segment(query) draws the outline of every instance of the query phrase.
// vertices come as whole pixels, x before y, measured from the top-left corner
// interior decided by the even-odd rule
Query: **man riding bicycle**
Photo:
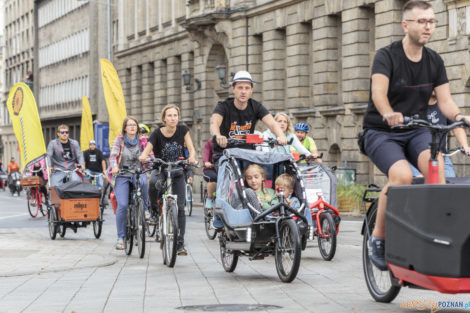
[[[69,127],[64,124],[58,126],[57,136],[59,137],[50,141],[47,148],[47,156],[49,164],[51,167],[52,173],[48,173],[50,180],[50,186],[56,186],[62,183],[67,174],[62,171],[71,171],[75,169],[76,163],[80,167],[82,171],[85,169],[84,162],[84,158],[78,141],[69,138]],[[76,172],[71,172],[70,181],[82,181],[80,177]]]
[[[412,184],[412,174],[408,161],[420,170],[427,181],[428,173],[427,163],[430,158],[430,150],[431,134],[429,130],[422,128],[409,130],[391,129],[391,126],[402,124],[405,116],[419,115],[421,119],[426,119],[427,104],[434,88],[440,110],[448,118],[454,121],[464,118],[470,122],[470,116],[463,116],[451,97],[449,83],[443,61],[439,54],[425,46],[434,32],[437,22],[432,6],[429,2],[418,0],[406,2],[403,8],[402,28],[405,34],[404,38],[378,50],[373,61],[369,104],[364,117],[363,126],[365,133],[363,138],[364,151],[378,168],[388,176],[388,182],[382,190],[378,202],[378,213],[375,227],[370,240],[372,249],[371,262],[381,270],[387,270],[384,254],[385,250],[385,215],[388,186]],[[442,155],[439,155],[439,182],[445,184]]]
[[[235,75],[231,84],[234,98],[228,98],[224,101],[219,102],[215,108],[210,120],[210,130],[211,136],[215,137],[216,143],[214,150],[213,160],[216,164],[223,151],[227,146],[227,138],[244,139],[247,134],[253,134],[258,120],[262,120],[276,137],[278,142],[282,145],[286,145],[287,141],[286,137],[276,122],[273,117],[263,105],[251,98],[253,91],[253,87],[254,83],[250,74],[246,71],[238,71]],[[223,227],[220,218],[216,215],[214,221],[214,227],[219,228]],[[251,148],[249,144],[244,148]]]
[[[106,162],[103,155],[102,151],[96,147],[96,143],[95,140],[90,140],[89,145],[89,149],[83,152],[85,163],[85,172],[88,177],[91,175],[95,175],[96,186],[102,190],[104,186],[104,181],[107,167],[106,166]]]

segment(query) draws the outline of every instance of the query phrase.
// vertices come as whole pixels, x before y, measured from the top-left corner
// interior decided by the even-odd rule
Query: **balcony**
[[[201,28],[215,24],[219,21],[227,18],[230,14],[230,0],[187,0],[186,4],[188,9],[186,19],[181,25],[188,30]]]

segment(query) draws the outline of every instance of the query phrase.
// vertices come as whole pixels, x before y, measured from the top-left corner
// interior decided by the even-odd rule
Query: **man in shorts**
[[[452,99],[444,63],[439,54],[424,46],[430,39],[437,24],[433,8],[428,1],[414,0],[406,3],[403,8],[402,28],[405,34],[404,38],[378,50],[375,56],[372,68],[370,100],[364,117],[363,126],[365,130],[364,141],[364,150],[371,160],[388,178],[388,182],[384,187],[379,197],[376,224],[370,240],[372,250],[371,261],[380,270],[387,270],[384,254],[385,250],[385,215],[388,186],[412,184],[412,174],[408,161],[419,169],[427,181],[428,173],[427,164],[430,157],[429,143],[432,141],[429,129],[421,128],[409,130],[391,129],[391,127],[403,123],[403,116],[419,115],[421,119],[426,119],[427,105],[433,89],[435,90],[440,110],[448,118],[454,121],[464,118],[470,122],[470,117],[462,114]],[[439,183],[445,183],[442,155],[439,155]]]

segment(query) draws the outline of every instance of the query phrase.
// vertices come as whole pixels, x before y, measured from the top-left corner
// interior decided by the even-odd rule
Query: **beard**
[[[426,37],[428,38],[422,37],[420,36],[422,35],[408,33],[408,36],[412,44],[417,46],[421,46],[422,47],[426,45],[424,44],[427,44],[431,37],[432,36]]]

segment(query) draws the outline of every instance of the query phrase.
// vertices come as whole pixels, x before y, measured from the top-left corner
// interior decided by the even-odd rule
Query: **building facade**
[[[107,58],[106,43],[107,38],[106,9],[106,3],[94,0],[90,1],[86,0],[35,0],[35,7],[36,45],[34,71],[35,75],[34,88],[46,144],[56,136],[57,127],[61,124],[67,124],[70,128],[70,137],[79,140],[82,109],[82,96],[89,98],[91,109],[95,119],[105,121],[107,120],[104,103],[100,79],[99,58]]]
[[[18,144],[13,132],[5,104],[10,89],[15,83],[25,81],[32,81],[33,77],[31,75],[34,64],[33,60],[34,44],[34,27],[33,4],[34,0],[4,0],[3,5],[4,22],[3,33],[4,50],[3,48],[4,72],[3,76],[4,86],[2,89],[2,105],[0,125],[0,133],[3,152],[2,160],[7,164],[12,155],[19,159]]]
[[[311,133],[329,165],[345,166],[356,169],[359,182],[383,183],[384,178],[368,159],[359,153],[356,142],[369,96],[370,69],[376,50],[402,38],[401,9],[406,0],[217,0],[155,1],[143,0],[127,1],[115,1],[113,20],[114,38],[114,61],[123,86],[128,113],[149,124],[158,124],[162,107],[168,103],[181,106],[183,121],[191,127],[193,139],[200,153],[204,141],[209,138],[209,119],[216,102],[229,96],[229,89],[222,86],[217,74],[217,67],[221,65],[226,67],[226,80],[230,81],[230,73],[247,69],[256,81],[254,98],[260,101],[272,112],[287,111],[295,122],[302,121],[311,124]],[[468,36],[470,32],[470,0],[436,0],[432,2],[439,23],[429,47],[439,52],[444,59],[454,99],[464,112],[468,110],[470,95],[470,64]],[[187,92],[181,78],[182,71],[186,71],[201,82],[201,89],[191,93]],[[470,170],[463,157],[457,157],[455,161],[459,175],[470,175]]]

